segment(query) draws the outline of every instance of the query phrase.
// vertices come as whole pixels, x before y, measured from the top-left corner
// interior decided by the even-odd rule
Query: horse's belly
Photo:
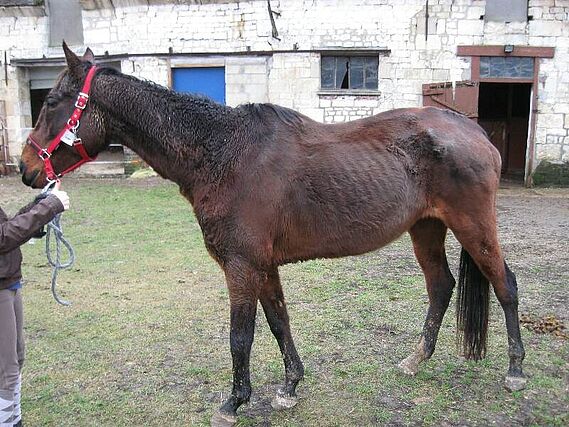
[[[340,216],[336,211],[327,216],[323,211],[321,214],[299,220],[295,227],[290,227],[288,231],[282,234],[282,239],[276,242],[274,248],[275,256],[283,263],[319,258],[331,258],[363,254],[377,249],[393,241],[410,228],[417,218],[418,214],[414,208],[403,205],[397,212],[375,211],[362,212],[349,216]]]

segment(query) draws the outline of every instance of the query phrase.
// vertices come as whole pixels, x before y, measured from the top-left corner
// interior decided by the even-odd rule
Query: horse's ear
[[[82,80],[84,72],[83,71],[83,67],[80,58],[72,52],[64,41],[62,45],[70,75],[77,80]]]
[[[93,64],[95,63],[95,57],[92,51],[88,46],[82,58],[83,60]]]

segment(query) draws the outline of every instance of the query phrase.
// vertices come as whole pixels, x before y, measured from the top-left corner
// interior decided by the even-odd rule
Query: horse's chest
[[[196,215],[201,228],[204,240],[204,243],[208,251],[217,262],[221,262],[226,259],[231,247],[233,246],[233,240],[231,233],[232,226],[231,225],[232,221],[227,217],[214,217],[201,214],[203,215]]]
[[[227,196],[227,193],[218,188],[213,189],[207,188],[202,191],[197,192],[194,197],[194,213],[202,231],[205,245],[209,252],[216,261],[221,262],[226,259],[233,240],[231,231],[234,227],[232,225],[233,221],[230,207],[231,205],[230,200]]]

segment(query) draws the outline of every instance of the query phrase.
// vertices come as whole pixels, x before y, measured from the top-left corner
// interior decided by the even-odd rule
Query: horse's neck
[[[232,150],[232,136],[240,121],[234,109],[229,108],[199,97],[183,96],[156,85],[120,75],[103,75],[95,81],[97,85],[93,92],[96,102],[102,104],[113,124],[108,126],[111,137],[134,151],[161,175],[181,185],[191,185],[196,180],[197,169],[201,169],[199,180],[219,179],[227,166],[222,159],[231,158],[231,154],[224,153]]]

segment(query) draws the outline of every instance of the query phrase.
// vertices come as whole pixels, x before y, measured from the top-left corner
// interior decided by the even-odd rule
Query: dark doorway
[[[528,83],[485,83],[481,82],[479,92],[479,123],[487,132],[490,140],[500,152],[502,159],[502,173],[505,178],[523,181],[525,170],[531,94],[532,85]]]
[[[31,109],[32,115],[32,127],[34,127],[36,123],[43,104],[46,97],[49,93],[50,89],[31,89],[30,92]]]

